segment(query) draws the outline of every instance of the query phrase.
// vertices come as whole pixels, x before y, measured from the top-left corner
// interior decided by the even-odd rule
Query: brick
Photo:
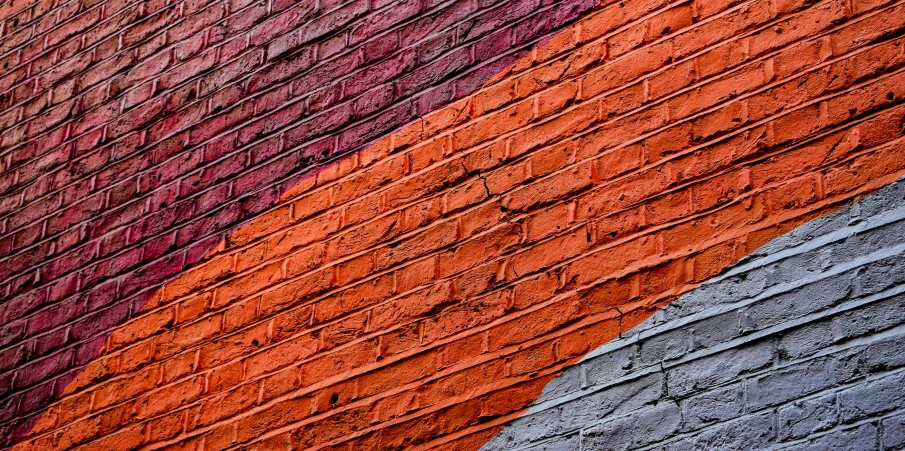
[[[843,421],[849,422],[863,418],[868,415],[884,412],[900,408],[899,398],[893,394],[895,385],[901,383],[902,375],[897,373],[874,381],[848,389],[839,393],[839,406],[840,416]]]
[[[500,326],[490,332],[488,338],[488,347],[492,350],[498,350],[504,347],[520,343],[556,329],[568,322],[574,321],[573,318],[582,316],[586,310],[582,304],[576,300],[572,299],[537,310]]]
[[[564,406],[564,415],[562,421],[566,424],[581,424],[587,421],[588,417],[598,418],[610,415],[618,415],[632,411],[650,403],[662,394],[662,375],[657,374],[647,376],[629,381],[619,385],[615,389],[596,393],[590,396],[582,398]],[[600,404],[600,409],[590,409],[586,407],[596,402]]]
[[[632,419],[633,434],[638,444],[656,442],[668,437],[680,429],[683,421],[681,411],[677,403],[661,403],[652,409],[635,414]]]
[[[505,196],[503,200],[504,206],[509,210],[518,212],[549,203],[558,199],[575,193],[590,187],[593,183],[591,165],[583,164],[552,175],[533,183],[525,185]]]
[[[379,329],[405,321],[411,321],[430,314],[445,305],[452,303],[449,297],[449,289],[445,286],[433,286],[407,295],[390,302],[377,306],[373,311],[368,326]]]
[[[876,426],[872,424],[866,424],[859,427],[849,429],[837,430],[831,432],[818,438],[813,439],[803,444],[795,446],[789,447],[791,449],[820,449],[828,447],[856,447],[864,449],[878,449],[878,432]]]
[[[779,321],[799,317],[807,313],[827,308],[840,300],[848,288],[848,280],[842,277],[836,277],[824,284],[806,286],[796,292],[780,295],[756,306],[741,312],[740,322],[744,331],[757,330],[759,324],[769,323],[774,324]],[[813,301],[805,305],[792,299],[801,299],[802,297]]]
[[[761,245],[901,176],[901,5],[894,2],[714,2],[510,0],[399,2],[188,2],[178,8],[156,0],[139,7],[116,0],[0,5],[4,76],[0,77],[0,252],[0,297],[4,297],[0,393],[5,435],[33,448],[143,446],[269,449],[277,447],[478,449],[489,441],[500,449],[571,449],[605,447],[752,449],[790,440],[802,448],[896,446],[894,406],[883,404],[884,381],[902,367],[897,298],[881,299],[750,342],[750,336],[901,285],[899,257],[862,265],[863,249],[888,249],[902,233],[895,223],[864,230],[814,254],[796,255],[713,284],[706,282],[749,254],[755,260],[852,224],[872,224],[876,204]],[[761,299],[758,293],[814,277],[844,262],[858,269]],[[578,398],[524,418],[530,432],[513,433],[518,411],[568,394]],[[602,344],[627,339],[636,341],[576,366],[569,366]],[[657,328],[711,307],[725,310],[673,330]],[[844,411],[841,427],[824,413]],[[829,345],[840,351],[808,362]]]
[[[482,324],[490,322],[503,316],[507,306],[509,293],[505,292],[476,298],[463,303],[449,307],[423,324],[423,342],[428,343],[461,332],[477,327]],[[470,312],[481,310],[484,314],[477,317]]]
[[[489,233],[468,241],[439,257],[439,273],[442,278],[487,261],[495,257],[506,253],[515,247],[521,240],[521,227],[517,225],[508,225],[495,230]]]
[[[686,400],[684,404],[686,414],[685,429],[694,430],[718,422],[733,419],[745,413],[744,394],[741,384],[735,384],[727,387],[708,391],[694,396]]]
[[[267,59],[275,59],[301,45],[326,35],[339,29],[366,11],[368,6],[367,2],[356,1],[329,13],[318,17],[306,26],[279,37],[267,44]]]
[[[766,375],[749,381],[747,402],[749,407],[756,410],[774,405],[831,387],[836,384],[837,377],[833,368],[834,362],[828,359],[816,359],[805,363],[783,368]]]
[[[804,437],[830,428],[836,425],[837,421],[835,396],[829,395],[795,402],[780,409],[779,414],[779,438],[784,441]]]
[[[613,420],[599,425],[595,425],[588,429],[582,432],[582,446],[591,449],[596,447],[605,446],[615,450],[624,450],[631,449],[632,443],[631,417],[625,417],[625,418]]]
[[[829,345],[834,341],[831,325],[824,321],[816,324],[811,324],[807,327],[792,331],[783,337],[780,346],[780,352],[785,355],[791,358],[799,358],[808,356]]]
[[[764,368],[772,365],[774,349],[770,343],[759,343],[754,346],[729,350],[717,355],[710,356],[700,361],[693,361],[676,367],[668,371],[670,378],[673,382],[670,387],[671,393],[675,395],[685,394],[723,382],[729,381],[747,372]],[[719,359],[728,363],[725,367],[718,369],[716,367],[707,365],[708,360],[712,361]],[[731,355],[738,356],[733,358],[726,358]]]
[[[905,437],[902,436],[902,430],[901,425],[903,424],[901,415],[895,415],[890,418],[884,419],[882,425],[883,430],[881,438],[881,446],[888,447],[900,446],[905,441]]]
[[[315,338],[308,336],[303,336],[298,338],[292,339],[250,357],[247,362],[246,371],[246,376],[255,376],[276,370],[290,365],[296,362],[307,358],[313,355],[318,348],[318,343]]]
[[[691,438],[684,439],[671,444],[673,449],[681,449],[685,447],[707,447],[711,446],[723,449],[746,449],[769,446],[774,440],[775,434],[774,420],[769,413],[762,413],[742,417],[731,422],[722,424],[718,427],[706,431]]]
[[[660,362],[660,361],[676,359],[682,356],[690,350],[690,338],[687,331],[680,330],[661,334],[655,337],[650,338],[641,342],[638,352],[639,361],[643,364],[648,365]]]
[[[587,382],[590,385],[606,386],[626,375],[629,374],[635,363],[637,350],[637,347],[630,346],[618,349],[596,357],[590,360],[583,365],[586,376]]]
[[[514,256],[511,261],[512,270],[518,275],[530,274],[547,268],[566,259],[570,256],[577,255],[590,248],[592,242],[589,238],[586,230],[578,230],[567,234],[558,236],[530,248]]]

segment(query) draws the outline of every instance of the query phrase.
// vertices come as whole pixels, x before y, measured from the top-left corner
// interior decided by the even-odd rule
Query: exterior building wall
[[[481,450],[587,450],[788,449],[792,450],[851,449],[863,450],[900,449],[905,443],[905,399],[900,395],[905,383],[905,182],[900,181],[858,202],[775,239],[717,277],[678,299],[633,330],[597,349],[552,381],[528,413],[512,423]]]
[[[716,446],[736,440],[835,440],[864,434],[895,447],[894,406],[869,406],[847,415],[846,390],[866,390],[880,404],[896,376],[894,351],[886,368],[869,357],[895,336],[894,314],[864,333],[857,326],[893,301],[873,278],[900,256],[869,260],[879,253],[899,252],[897,221],[858,231],[895,213],[876,213],[864,196],[889,196],[905,172],[905,2],[876,0],[603,0],[349,0],[146,0],[5,0],[0,6],[0,330],[0,446],[18,449],[386,449],[477,450],[484,446],[570,446],[572,437],[590,447],[591,431],[615,445],[628,426],[631,446],[684,441],[697,420]],[[827,396],[839,411],[834,423],[784,437],[783,410]],[[737,419],[722,411],[693,419],[694,401],[734,383],[744,396]],[[740,318],[736,335],[713,335],[713,345],[700,347],[697,325],[713,310]],[[569,410],[575,420],[530,427],[527,441],[510,433],[569,402],[588,403],[597,396],[611,405]],[[826,322],[853,330],[832,329],[831,340],[785,344],[782,337],[813,333]],[[596,359],[610,370],[611,382],[569,379]],[[802,399],[781,381],[796,370],[812,384]],[[817,224],[846,222],[840,247]],[[626,402],[609,383],[644,381]],[[731,424],[771,420],[772,429],[730,432]],[[749,270],[768,279],[744,283],[745,296],[732,283]],[[845,369],[834,363],[862,346],[866,351]],[[639,434],[645,415],[662,415],[663,422]],[[607,346],[631,354],[606,364]],[[814,263],[826,274],[856,265],[818,284]],[[838,286],[847,288],[831,301],[819,297]],[[902,196],[883,204],[895,211]]]

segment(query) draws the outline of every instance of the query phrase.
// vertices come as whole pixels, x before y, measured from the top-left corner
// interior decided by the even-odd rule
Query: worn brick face
[[[560,372],[769,241],[905,175],[902,143],[905,89],[905,3],[898,1],[773,2],[518,0],[484,1],[215,1],[7,0],[0,8],[0,444],[15,449],[359,449],[479,449],[529,406]],[[711,406],[732,394],[702,392],[769,363],[757,349],[730,350],[750,357],[724,372],[691,365],[670,370],[689,377],[673,387],[707,409],[695,421],[706,423],[733,415]],[[569,436],[567,449],[612,436],[640,445],[669,439],[690,421],[656,423],[648,411]],[[709,335],[666,335],[637,351],[644,362],[667,359],[724,338],[718,324]],[[633,382],[626,393],[599,395],[611,414],[662,396],[666,378],[654,374]],[[745,333],[809,306],[777,300],[779,307],[746,310]],[[755,430],[731,443],[755,445],[809,433],[805,424],[780,430]],[[834,444],[869,436],[894,443],[899,435],[877,427],[825,436]],[[839,404],[849,420],[892,410],[879,396],[876,405]],[[731,420],[750,428],[776,428],[772,417],[757,414]],[[822,411],[820,405],[783,406],[782,419]],[[855,289],[869,291],[878,282],[865,275]],[[891,387],[898,379],[886,377],[867,387]],[[779,374],[750,383],[782,385]],[[599,417],[604,411],[570,411],[570,415]],[[759,405],[778,405],[766,389]],[[679,407],[663,404],[663,417]]]

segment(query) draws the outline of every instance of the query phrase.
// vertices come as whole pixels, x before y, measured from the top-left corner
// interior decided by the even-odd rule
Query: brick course
[[[893,1],[569,1],[329,2],[22,2],[2,3],[0,131],[0,295],[0,433],[19,448],[187,448],[400,449],[477,449],[526,408],[558,372],[772,239],[900,177],[905,171],[902,155],[905,3]],[[652,360],[683,351],[671,337],[643,357]]]

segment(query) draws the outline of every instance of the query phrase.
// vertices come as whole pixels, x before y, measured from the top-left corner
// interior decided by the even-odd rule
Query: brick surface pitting
[[[481,450],[569,450],[804,449],[842,449],[865,450],[900,449],[905,398],[900,395],[905,385],[905,181],[899,181],[861,201],[774,240],[719,277],[681,297],[630,332],[596,350],[579,364],[569,368],[545,390],[530,413],[511,424]],[[614,374],[615,361],[621,370]]]
[[[0,114],[0,438],[15,449],[478,449],[531,406],[541,391],[568,391],[575,380],[555,377],[596,348],[621,335],[769,241],[904,176],[905,1],[653,0],[601,1],[282,1],[11,1],[2,3]],[[600,380],[627,375],[634,363],[668,360],[731,338],[716,316],[691,343],[682,330],[663,333],[635,354],[616,352],[589,374]],[[714,367],[682,366],[685,393],[774,363],[759,346],[723,350],[734,358]],[[662,396],[670,377],[654,372],[641,375],[621,392],[599,392],[597,411],[572,409],[575,424],[602,412],[614,414]],[[595,426],[593,437],[635,439],[631,428],[642,427],[650,444],[669,436],[676,422],[657,422],[681,406],[662,403],[645,418]],[[769,397],[736,399],[732,390],[699,399],[702,426],[755,402],[772,407]],[[762,414],[738,419],[753,426],[728,440],[764,440],[775,417]],[[750,308],[740,328],[749,336],[774,319],[777,310]],[[712,301],[753,287],[741,285],[699,295]],[[811,307],[778,297],[783,313]],[[831,305],[830,294],[815,288],[808,296]],[[893,429],[881,427],[875,436],[898,441]],[[805,353],[809,336],[787,351]],[[782,386],[782,380],[765,378],[762,386]],[[539,418],[540,430],[556,423]]]

